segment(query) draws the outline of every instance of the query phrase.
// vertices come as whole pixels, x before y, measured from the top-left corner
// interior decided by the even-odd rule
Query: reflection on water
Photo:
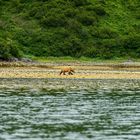
[[[0,134],[1,132],[0,139],[12,139],[17,140],[24,139],[43,140],[41,139],[54,140],[106,140],[130,140],[140,140],[140,88],[128,89],[111,89],[103,88],[101,89],[93,89],[74,91],[56,91],[50,94],[48,91],[34,91],[7,89],[0,90]]]

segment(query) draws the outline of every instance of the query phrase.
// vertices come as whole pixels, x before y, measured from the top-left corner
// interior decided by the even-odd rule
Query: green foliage
[[[0,7],[1,5],[0,14],[0,59],[9,59],[13,57],[21,58],[21,51],[26,55],[31,55],[43,57],[55,56],[56,57],[64,56],[79,57],[85,56],[86,57],[109,59],[117,57],[131,57],[140,58],[140,20],[139,22],[140,16],[139,17],[140,9],[140,4],[139,0],[131,0],[125,1],[119,0],[115,1],[109,0],[108,1],[104,0],[12,0],[14,1],[6,0],[0,0]]]
[[[5,40],[1,38],[0,39],[0,59],[7,60],[11,59],[13,57],[20,58],[21,56],[20,52],[17,46],[15,45],[17,44],[12,43],[11,40]]]
[[[106,15],[106,12],[103,6],[101,5],[95,5],[93,8],[93,9],[98,15],[102,16]]]
[[[83,6],[89,4],[87,0],[70,0],[76,7],[81,6]]]
[[[93,28],[92,31],[92,36],[96,37],[94,38],[106,39],[110,39],[118,37],[118,33],[114,30],[112,28],[106,27],[99,27],[97,28]]]
[[[66,18],[65,18],[64,14],[56,14],[58,15],[55,14],[53,15],[48,15],[47,17],[43,17],[41,21],[41,23],[45,26],[56,27],[65,26],[66,22]]]
[[[79,14],[81,15],[77,16],[78,21],[82,23],[83,25],[87,26],[95,24],[97,21],[96,17],[92,16],[94,15],[89,15],[87,14],[83,15]]]
[[[139,58],[140,56],[140,35],[135,34],[137,35],[130,34],[132,35],[129,35],[126,37],[122,39],[122,43],[124,47],[127,52],[126,52],[128,56],[134,57],[135,58]]]
[[[0,58],[2,59],[6,59],[6,60],[10,58],[11,56],[10,52],[10,48],[7,44],[6,46],[6,41],[0,38]]]

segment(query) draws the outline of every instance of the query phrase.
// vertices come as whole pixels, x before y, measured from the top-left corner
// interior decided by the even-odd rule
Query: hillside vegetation
[[[66,56],[79,57],[83,56],[87,57],[109,59],[119,57],[123,57],[140,58],[140,0],[115,0],[117,1],[109,0],[0,0],[0,59],[8,59],[14,57],[19,58],[25,55],[44,56],[42,57],[55,56],[57,57],[62,56]]]

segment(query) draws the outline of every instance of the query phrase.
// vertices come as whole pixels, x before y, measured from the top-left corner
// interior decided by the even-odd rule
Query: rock
[[[133,64],[135,62],[133,60],[129,59],[128,60],[123,63],[123,64],[127,65],[128,64]]]
[[[11,62],[15,62],[19,61],[19,59],[14,57],[13,57],[8,60]]]
[[[24,62],[33,62],[31,59],[27,58],[21,58],[21,61]]]

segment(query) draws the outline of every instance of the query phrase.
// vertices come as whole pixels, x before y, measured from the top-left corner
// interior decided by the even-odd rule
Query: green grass
[[[46,63],[44,62],[48,63],[46,62],[51,63],[64,63],[62,62],[66,63],[70,63],[68,62],[73,63],[79,63],[77,62],[81,63],[79,62],[84,63],[111,63],[115,64],[119,63],[128,62],[129,60],[129,58],[119,58],[104,60],[106,59],[96,58],[80,57],[81,58],[66,57],[29,57],[27,58],[32,58],[33,60],[37,62],[41,62]],[[133,62],[140,62],[140,59],[132,59]]]

